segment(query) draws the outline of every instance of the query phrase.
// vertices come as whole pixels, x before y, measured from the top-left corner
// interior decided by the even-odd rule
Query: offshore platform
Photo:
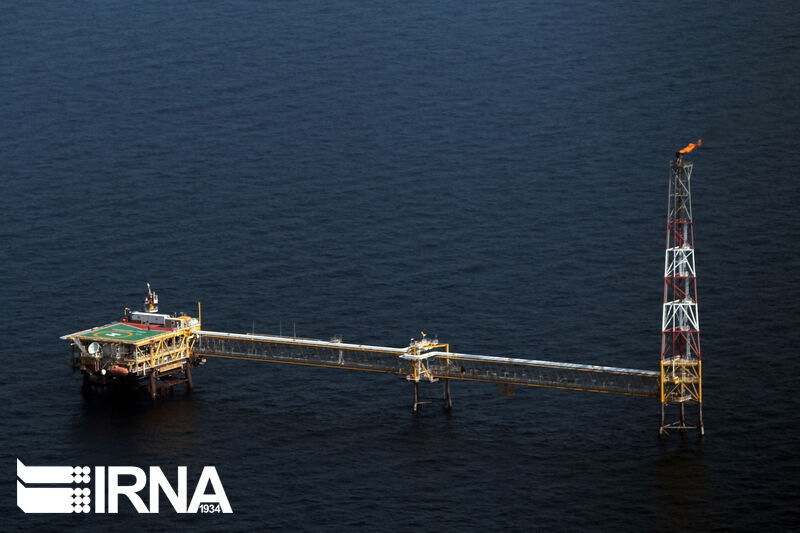
[[[344,343],[338,337],[328,341],[285,336],[229,333],[203,330],[201,303],[196,316],[158,314],[158,297],[148,283],[144,311],[134,312],[126,308],[122,320],[60,337],[71,342],[73,369],[83,372],[83,392],[146,389],[153,400],[183,383],[192,388],[192,369],[213,357],[386,373],[404,377],[413,387],[412,411],[418,414],[420,405],[431,402],[420,398],[420,384],[442,383],[441,400],[448,411],[453,405],[450,389],[450,380],[499,383],[501,395],[513,395],[516,385],[607,393],[661,399],[659,434],[665,435],[671,430],[698,429],[703,436],[702,405],[702,376],[690,183],[693,164],[683,157],[702,144],[700,139],[677,152],[669,167],[669,194],[664,271],[664,292],[662,312],[662,338],[659,369],[655,371],[451,352],[450,345],[423,334],[402,348]],[[696,421],[688,422],[686,405],[697,405]],[[669,422],[666,416],[669,406],[677,407],[677,417]]]

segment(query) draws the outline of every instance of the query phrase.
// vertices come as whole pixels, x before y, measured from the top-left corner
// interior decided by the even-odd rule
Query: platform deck
[[[173,331],[162,329],[144,329],[119,322],[114,323],[65,336],[65,338],[77,338],[81,340],[92,341],[107,341],[117,342],[125,344],[136,344],[145,340],[150,340],[159,335],[169,334]]]

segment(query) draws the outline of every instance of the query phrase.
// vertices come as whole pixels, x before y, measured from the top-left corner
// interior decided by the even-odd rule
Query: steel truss
[[[449,379],[457,380],[498,383],[508,395],[516,385],[597,392],[659,398],[659,372],[620,368],[456,353],[448,352],[450,346],[426,339],[414,342],[407,348],[396,348],[277,336],[240,334],[205,331],[198,331],[193,355],[200,357],[216,357],[388,373],[404,377],[414,385],[413,411],[424,402],[419,398],[419,383],[443,381],[443,399],[446,408],[452,407]]]
[[[702,369],[700,345],[700,325],[698,309],[690,180],[693,166],[691,162],[683,160],[682,153],[678,153],[675,160],[670,163],[668,213],[664,270],[664,289],[662,323],[662,339],[660,359],[660,384],[661,409],[660,434],[666,434],[669,429],[699,429],[700,433],[704,433],[702,418]],[[687,423],[685,405],[689,403],[698,403],[698,415],[696,424]],[[677,420],[669,423],[665,421],[665,411],[669,404],[679,405],[679,416]]]

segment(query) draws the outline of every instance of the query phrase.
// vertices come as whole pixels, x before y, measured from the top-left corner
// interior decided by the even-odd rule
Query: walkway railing
[[[435,381],[439,379],[451,379],[497,383],[508,386],[528,386],[587,391],[658,398],[660,389],[660,372],[632,369],[491,356],[464,354],[441,351],[425,351],[424,345],[397,348],[278,336],[198,331],[193,353],[198,356],[228,358],[388,373],[406,377],[412,381]]]

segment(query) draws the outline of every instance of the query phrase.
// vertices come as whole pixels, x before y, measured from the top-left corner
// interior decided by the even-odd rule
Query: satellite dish
[[[96,342],[92,342],[88,347],[88,350],[89,354],[94,355],[98,354],[100,352],[101,348],[100,344]]]

